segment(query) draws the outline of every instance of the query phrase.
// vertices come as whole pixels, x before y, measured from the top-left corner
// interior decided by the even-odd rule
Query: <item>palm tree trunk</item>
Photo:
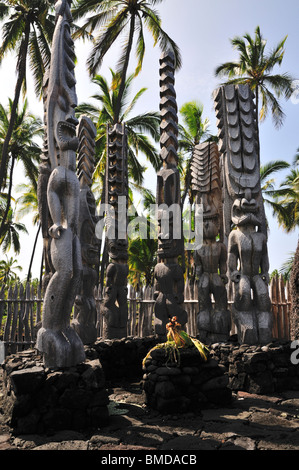
[[[8,194],[6,207],[5,212],[2,219],[0,229],[0,239],[1,239],[4,229],[5,224],[10,207],[11,199],[12,186],[13,178],[13,173],[15,161],[15,157],[13,157],[12,160],[10,173],[10,177]]]
[[[21,45],[18,60],[18,74],[17,83],[16,83],[14,100],[12,105],[11,112],[10,120],[6,136],[3,145],[1,162],[0,167],[0,189],[2,188],[5,178],[6,170],[8,159],[8,152],[10,140],[12,135],[15,123],[16,115],[22,86],[26,73],[26,65],[28,48],[30,31],[30,23],[28,20],[25,28],[25,32],[23,41]]]
[[[129,38],[127,50],[123,68],[122,73],[121,82],[118,95],[114,119],[114,124],[118,122],[119,122],[120,113],[122,98],[124,92],[126,80],[127,71],[129,62],[130,54],[132,49],[133,39],[135,27],[135,18],[134,14],[132,14],[130,26]]]
[[[39,226],[36,235],[32,252],[29,266],[28,270],[27,279],[27,283],[29,283],[31,276],[31,271],[34,257],[37,243],[38,238],[41,228],[41,223],[39,223]]]
[[[42,256],[41,261],[40,270],[39,285],[42,290],[43,271],[44,261],[44,248],[42,251]]]

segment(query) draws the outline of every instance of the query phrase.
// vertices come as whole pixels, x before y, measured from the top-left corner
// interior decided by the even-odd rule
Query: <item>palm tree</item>
[[[3,252],[8,252],[12,247],[16,254],[20,254],[20,249],[19,232],[28,234],[27,230],[24,224],[15,222],[14,219],[14,213],[11,207],[7,215],[6,219],[0,239],[0,246]],[[0,216],[1,218],[3,208],[0,207]]]
[[[0,263],[0,281],[4,284],[10,283],[11,281],[15,281],[18,277],[17,272],[16,274],[15,270],[22,271],[22,267],[18,265],[14,265],[17,263],[17,260],[13,259],[13,257],[8,258],[6,254],[6,260],[1,260]]]
[[[299,224],[299,157],[299,148],[293,160],[292,166],[285,162],[281,161],[271,162],[261,167],[261,174],[262,188],[264,199],[267,205],[272,208],[273,216],[277,218],[279,225],[288,233],[294,230]],[[275,171],[286,168],[290,168],[290,170],[278,188],[275,188],[273,184],[273,179],[266,181],[266,179],[271,173],[271,167]]]
[[[271,178],[274,174],[282,170],[286,169],[290,167],[289,163],[283,160],[278,160],[274,161],[270,161],[264,165],[260,166],[260,174],[261,188],[264,202],[267,206],[271,208],[274,214],[277,210],[277,204],[275,200],[279,194],[279,190],[275,189],[274,183],[275,183],[274,178]]]
[[[158,43],[162,51],[171,50],[174,54],[176,62],[176,68],[181,67],[181,59],[179,50],[176,44],[166,33],[161,26],[161,20],[158,13],[153,7],[164,0],[76,0],[72,12],[74,20],[90,15],[81,28],[76,31],[74,37],[82,37],[88,33],[92,35],[97,28],[102,28],[99,35],[94,42],[94,46],[87,62],[90,75],[94,76],[101,65],[103,59],[107,52],[117,40],[124,34],[126,34],[121,53],[117,67],[117,72],[120,73],[121,79],[114,118],[115,123],[119,122],[122,97],[125,87],[130,56],[133,46],[135,37],[137,32],[136,45],[136,49],[137,65],[135,71],[135,76],[141,71],[145,50],[144,26],[148,29],[154,40],[154,44]]]
[[[275,201],[276,205],[275,210],[279,224],[288,233],[295,230],[299,225],[299,168],[294,167],[290,171],[290,172],[282,183],[280,187],[276,192],[277,197]]]
[[[153,138],[155,142],[159,141],[160,135],[159,131],[160,119],[159,113],[153,112],[149,112],[130,117],[134,107],[146,90],[146,87],[139,90],[133,98],[129,102],[129,96],[134,75],[132,74],[127,78],[121,103],[119,122],[125,122],[128,135],[128,163],[129,175],[131,179],[131,185],[140,188],[143,182],[143,173],[145,168],[140,162],[138,158],[139,152],[143,153],[155,170],[159,169],[161,165],[159,155],[153,144],[145,134],[149,134]],[[97,75],[93,78],[92,82],[100,87],[100,93],[91,96],[101,104],[100,107],[85,103],[80,104],[77,108],[77,115],[85,114],[89,116],[93,121],[97,128],[96,147],[96,154],[97,164],[94,177],[102,179],[105,172],[106,152],[106,130],[107,124],[112,124],[115,120],[116,107],[119,93],[121,79],[120,74],[115,73],[110,69],[112,77],[112,82],[109,87],[107,80],[103,76]]]
[[[0,2],[0,20],[4,20],[3,31],[2,37],[3,41],[0,47],[0,64],[8,52],[16,52],[17,56],[17,79],[14,97],[11,108],[10,119],[5,139],[2,148],[2,155],[0,167],[0,188],[2,188],[6,177],[7,167],[9,156],[9,145],[14,129],[21,89],[26,90],[26,75],[27,57],[29,54],[30,62],[30,66],[33,74],[35,85],[35,91],[39,96],[41,93],[44,72],[50,61],[50,44],[54,30],[54,16],[47,14],[53,7],[51,0],[4,0]]]
[[[293,161],[293,165],[278,189],[275,188],[273,184],[273,179],[266,181],[266,179],[272,172],[291,167],[288,163],[282,161],[270,162],[261,168],[261,172],[262,190],[265,203],[272,208],[273,216],[276,217],[279,224],[287,234],[293,231],[299,226],[299,170],[298,166],[299,162],[299,148]],[[279,273],[283,275],[285,279],[289,279],[292,267],[297,253],[293,252],[281,267]],[[274,170],[275,171],[271,171],[271,165]]]
[[[37,184],[38,170],[37,166],[34,162],[38,162],[41,151],[39,145],[33,140],[43,134],[42,121],[28,111],[28,104],[26,99],[20,112],[17,107],[14,123],[14,127],[8,150],[8,154],[10,161],[10,166],[9,185],[8,189],[6,210],[2,214],[2,218],[0,228],[0,238],[2,235],[10,207],[14,166],[17,161],[21,161],[25,170],[25,174],[30,180],[32,185],[36,188]],[[0,103],[0,147],[4,144],[6,133],[10,123],[10,118],[12,111],[13,103],[9,99],[9,108],[5,109]]]
[[[131,284],[135,287],[141,284],[147,286],[152,285],[153,281],[154,270],[157,262],[157,258],[153,255],[157,252],[157,241],[152,239],[133,238],[129,240],[128,250],[129,256],[128,267],[129,265],[129,279]]]
[[[122,97],[119,122],[125,122],[127,131],[128,141],[128,171],[130,182],[130,186],[142,192],[143,174],[146,168],[139,161],[138,156],[140,151],[144,154],[154,167],[156,169],[160,168],[161,163],[157,151],[145,133],[149,134],[157,142],[160,137],[160,117],[158,113],[152,112],[145,113],[130,117],[130,115],[136,103],[146,90],[144,87],[136,93],[132,100],[128,99],[134,75],[132,73],[127,79]],[[107,129],[107,125],[115,123],[115,115],[121,80],[120,74],[114,72],[110,69],[112,77],[112,83],[109,87],[107,80],[102,76],[96,75],[92,81],[100,87],[100,93],[91,97],[100,103],[100,107],[85,103],[80,104],[76,110],[78,116],[84,114],[91,118],[96,126],[97,130],[96,143],[96,158],[97,164],[93,176],[94,183],[92,188],[95,195],[98,194],[97,202],[105,203],[106,146]],[[106,243],[105,245],[102,258],[101,279],[100,283],[103,283],[105,266],[106,266],[108,253]]]
[[[179,125],[180,136],[179,145],[180,149],[182,149],[186,152],[192,153],[194,146],[200,143],[204,139],[209,139],[211,136],[209,132],[209,128],[210,122],[208,118],[203,119],[203,106],[200,102],[196,101],[192,101],[186,103],[181,107],[179,111],[182,117],[183,123],[185,125]]]
[[[291,252],[290,254],[289,252],[289,256],[287,259],[282,265],[279,271],[279,274],[282,274],[285,281],[290,280],[290,277],[292,269],[294,262],[295,256],[295,252]]]
[[[181,170],[184,176],[184,186],[182,198],[182,208],[186,197],[190,189],[191,179],[191,169],[190,167],[195,146],[204,141],[210,141],[217,140],[217,137],[211,135],[209,127],[210,123],[209,119],[203,117],[203,105],[197,101],[192,101],[184,104],[179,111],[182,118],[183,124],[179,124],[179,139],[178,141],[180,153],[180,162]]]
[[[129,258],[128,262],[129,272],[129,282],[135,287],[141,284],[147,286],[152,285],[153,281],[154,271],[157,261],[157,239],[150,236],[151,226],[154,222],[154,221],[149,214],[147,217],[143,216],[140,220],[139,225],[139,230],[142,232],[146,232],[146,239],[136,234],[128,238],[128,250]],[[140,224],[147,224],[141,228]]]
[[[36,226],[39,222],[39,216],[38,205],[37,190],[36,186],[31,183],[26,183],[16,185],[16,192],[22,194],[17,198],[16,203],[17,210],[16,211],[16,219],[19,220],[24,217],[28,215],[32,215],[32,224]]]
[[[17,204],[16,221],[27,215],[32,213],[33,217],[32,222],[34,226],[38,225],[31,255],[30,260],[27,276],[27,282],[29,282],[31,278],[31,271],[33,262],[38,239],[41,230],[41,226],[39,216],[37,190],[36,186],[31,183],[27,184],[20,184],[16,187],[16,191],[23,194],[16,200]]]
[[[284,113],[278,99],[283,95],[288,99],[293,92],[292,85],[293,78],[288,73],[278,74],[271,74],[276,65],[280,66],[284,57],[286,37],[278,43],[274,49],[267,53],[264,51],[267,43],[262,36],[258,25],[255,30],[255,35],[253,39],[248,33],[241,37],[236,36],[230,41],[239,54],[239,60],[234,62],[227,62],[217,67],[215,73],[217,77],[227,76],[230,79],[225,83],[230,84],[248,84],[255,95],[257,132],[259,136],[259,121],[263,121],[266,117],[270,109],[275,127],[279,127],[283,124]],[[261,100],[261,108],[258,107]]]

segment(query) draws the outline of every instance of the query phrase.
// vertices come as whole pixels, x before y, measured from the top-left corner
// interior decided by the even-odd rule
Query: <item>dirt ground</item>
[[[60,431],[53,435],[22,435],[15,436],[5,421],[2,409],[4,395],[0,396],[0,450],[66,450],[133,451],[137,450],[167,452],[185,451],[192,452],[203,450],[299,450],[299,391],[290,391],[271,396],[252,395],[242,391],[233,395],[233,402],[225,408],[211,408],[182,414],[178,413],[165,416],[144,406],[144,397],[141,385],[138,381],[121,382],[108,385],[110,401],[109,407],[110,417],[109,425],[101,428],[78,432],[68,430]]]

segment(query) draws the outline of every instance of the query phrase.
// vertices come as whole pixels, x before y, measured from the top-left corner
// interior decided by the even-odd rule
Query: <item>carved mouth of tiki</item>
[[[78,139],[76,136],[76,128],[77,120],[75,119],[65,121],[60,121],[57,125],[57,129],[58,143],[60,150],[72,150],[76,151],[78,147]]]
[[[254,214],[258,212],[259,208],[257,201],[254,199],[248,200],[245,198],[241,198],[243,199],[236,199],[234,202],[232,210],[234,215],[239,216],[237,215],[242,216],[248,214]]]
[[[246,213],[248,214],[238,215],[233,216],[232,219],[233,223],[234,223],[239,226],[250,225],[260,226],[260,222],[258,218],[252,213]]]
[[[244,212],[248,212],[253,213],[257,212],[258,208],[258,207],[257,203],[255,199],[253,199],[250,201],[249,201],[244,198],[241,201],[241,207],[243,211]]]

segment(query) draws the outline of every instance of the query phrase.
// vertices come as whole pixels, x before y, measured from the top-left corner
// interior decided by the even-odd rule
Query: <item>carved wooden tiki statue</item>
[[[79,197],[80,189],[76,171],[76,153],[78,146],[78,139],[76,135],[77,120],[74,113],[77,102],[75,88],[73,43],[70,32],[71,15],[70,10],[71,1],[61,0],[56,2],[56,24],[52,47],[52,57],[45,83],[45,122],[46,130],[45,145],[39,180],[39,202],[44,238],[45,236],[46,280],[44,298],[42,328],[38,331],[37,348],[43,353],[45,366],[53,368],[71,366],[86,360],[82,341],[70,324],[70,317],[75,298],[79,288],[82,272],[81,250],[78,234]]]
[[[95,236],[96,226],[99,218],[96,214],[96,206],[95,199],[91,190],[93,172],[95,167],[95,159],[94,161],[96,129],[91,120],[83,115],[80,120],[78,134],[79,144],[77,172],[80,185],[80,208],[78,232],[80,237],[83,271],[80,291],[75,299],[74,319],[71,326],[76,330],[84,344],[89,344],[94,342],[97,337],[97,330],[96,323],[97,319],[96,304],[94,296],[94,289],[98,279],[98,272],[100,248],[100,240]]]
[[[106,272],[106,281],[104,299],[101,309],[103,317],[103,329],[101,336],[107,339],[127,337],[128,306],[127,301],[128,252],[127,229],[127,209],[128,187],[127,152],[127,138],[125,125],[121,124],[116,124],[107,128],[107,148],[106,185],[106,200],[109,207],[107,214],[107,236],[106,240],[110,260]]]
[[[180,175],[177,165],[178,161],[177,152],[178,144],[177,140],[178,130],[177,107],[174,85],[174,55],[169,52],[162,55],[160,62],[160,93],[161,99],[160,103],[161,123],[160,127],[161,131],[160,144],[161,148],[160,157],[164,165],[157,176],[157,194],[156,198],[158,207],[158,263],[155,268],[154,274],[155,280],[155,332],[159,335],[166,335],[166,325],[171,317],[176,316],[183,328],[187,321],[187,314],[183,307],[184,297],[184,285],[183,270],[177,259],[184,254],[182,227],[180,185]]]
[[[260,183],[260,167],[256,126],[256,113],[252,92],[248,85],[228,85],[217,89],[214,96],[220,141],[220,151],[222,158],[224,213],[224,230],[228,245],[228,274],[233,286],[233,303],[232,310],[237,329],[240,342],[249,344],[266,343],[272,340],[272,315],[268,287],[269,278],[268,274],[269,266],[267,247],[266,227],[263,202]]]
[[[227,278],[227,249],[222,240],[223,236],[222,229],[222,195],[219,164],[219,154],[217,144],[212,142],[195,145],[191,163],[192,191],[195,196],[195,204],[202,204],[203,216],[203,245],[194,252],[194,260],[198,285],[199,312],[197,318],[197,323],[200,339],[207,342],[224,341],[228,339],[231,325],[230,316],[227,306],[227,294],[226,290]],[[216,304],[212,305],[212,293]],[[220,236],[220,240],[215,239]]]

